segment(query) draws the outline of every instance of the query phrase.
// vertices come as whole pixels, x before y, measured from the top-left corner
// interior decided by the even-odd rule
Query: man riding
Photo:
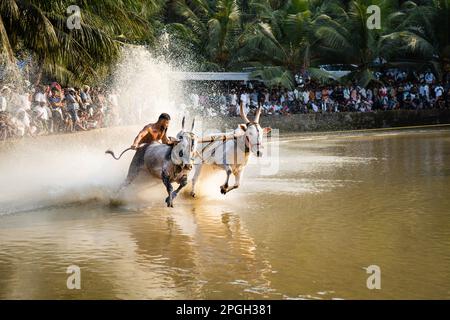
[[[154,142],[161,142],[168,145],[174,145],[176,140],[173,138],[167,136],[167,131],[171,117],[166,113],[162,113],[159,117],[157,122],[146,125],[139,133],[134,140],[134,141],[130,149],[137,150],[132,160],[128,173],[126,181],[128,185],[138,174],[140,169],[144,163],[144,157],[146,149],[148,145]],[[145,145],[141,147],[138,146],[142,143],[145,143]]]

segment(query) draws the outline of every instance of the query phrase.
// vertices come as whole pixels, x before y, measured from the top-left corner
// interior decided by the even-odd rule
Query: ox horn
[[[259,107],[258,108],[255,115],[254,121],[255,123],[259,123],[260,116],[261,114],[262,108],[261,106]]]
[[[245,114],[243,108],[243,104],[241,101],[240,106],[240,114],[241,118],[246,122],[244,123],[248,123],[250,122],[246,115]]]
[[[182,121],[182,131],[184,131],[185,125],[185,116],[183,116]]]

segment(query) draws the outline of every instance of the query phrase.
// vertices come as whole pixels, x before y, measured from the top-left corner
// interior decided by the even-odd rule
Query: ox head
[[[176,136],[177,141],[176,141],[171,153],[171,159],[174,164],[183,166],[186,169],[191,169],[193,164],[194,154],[196,149],[197,141],[197,137],[193,132],[195,124],[195,118],[192,122],[191,130],[189,132],[185,130],[185,117],[183,117],[182,124],[182,128],[180,132]]]
[[[262,142],[263,134],[268,132],[271,129],[267,128],[262,128],[259,123],[261,112],[262,107],[259,107],[256,113],[254,120],[250,121],[244,113],[242,103],[240,109],[240,113],[241,117],[246,123],[239,125],[239,129],[243,131],[244,133],[245,144],[248,149],[252,153],[258,157],[262,157],[263,153],[262,151],[263,147]]]

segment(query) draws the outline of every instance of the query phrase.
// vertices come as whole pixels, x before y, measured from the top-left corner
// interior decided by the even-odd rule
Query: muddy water
[[[450,131],[444,129],[289,136],[282,137],[279,146],[279,171],[262,175],[257,163],[249,166],[241,188],[225,196],[220,195],[217,179],[202,189],[198,200],[180,196],[172,210],[164,207],[162,188],[158,185],[144,190],[138,199],[124,201],[120,207],[110,207],[107,201],[125,174],[127,158],[123,162],[115,162],[100,155],[110,141],[101,140],[102,133],[87,133],[77,138],[67,138],[69,144],[39,155],[38,159],[25,158],[26,145],[2,147],[0,158],[1,181],[0,214],[0,298],[32,298],[207,299],[309,299],[450,298]],[[368,290],[366,267],[377,264],[381,271],[381,290]],[[66,268],[71,265],[79,266],[81,271],[81,290],[68,290]],[[54,145],[47,137],[32,145],[36,149]],[[117,146],[131,138],[117,133]]]

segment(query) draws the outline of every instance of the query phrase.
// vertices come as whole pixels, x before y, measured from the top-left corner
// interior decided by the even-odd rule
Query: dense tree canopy
[[[358,66],[348,77],[363,84],[373,80],[373,70],[381,67],[373,62],[380,57],[390,65],[401,65],[419,68],[431,65],[439,75],[450,60],[450,40],[449,30],[450,0],[425,0],[411,1],[389,0],[202,0],[79,0],[75,1],[59,0],[0,0],[0,54],[3,61],[17,61],[27,55],[37,62],[39,73],[51,74],[60,81],[94,82],[106,76],[120,54],[120,47],[127,43],[147,45],[158,53],[177,60],[189,58],[190,68],[205,71],[234,71],[252,67],[255,73],[270,84],[280,83],[290,87],[293,83],[293,73],[307,69],[313,77],[322,80],[328,79],[328,75],[317,67],[322,64],[344,63]],[[77,4],[81,10],[81,29],[67,29],[67,6]],[[380,7],[381,29],[369,29],[365,23],[371,14],[367,9],[371,4]],[[170,43],[165,50],[161,50],[161,36],[168,38]]]

